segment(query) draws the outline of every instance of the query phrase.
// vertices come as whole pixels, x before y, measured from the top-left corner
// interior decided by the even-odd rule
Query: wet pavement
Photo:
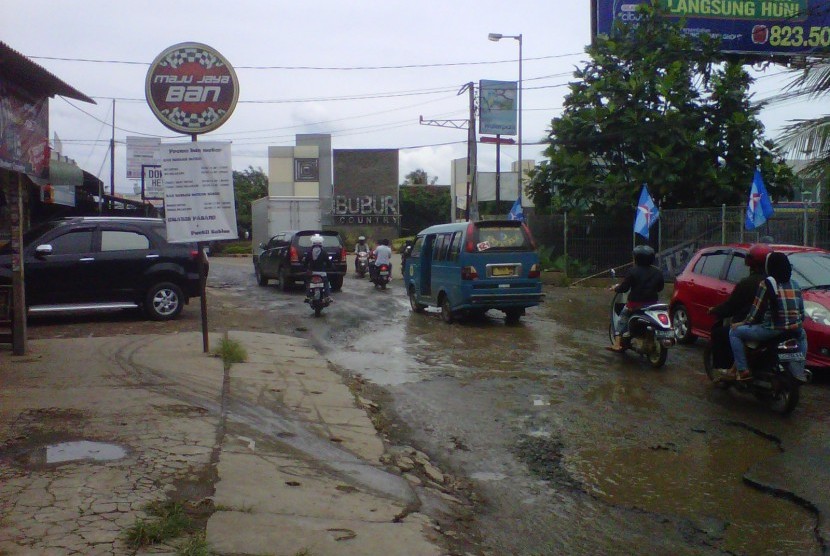
[[[212,259],[210,302],[252,313],[250,327],[308,338],[343,376],[360,384],[362,395],[376,403],[375,425],[380,426],[387,451],[424,454],[447,483],[460,487],[452,496],[459,513],[451,535],[468,544],[458,554],[824,554],[828,554],[828,465],[830,390],[825,377],[802,389],[801,405],[788,418],[775,415],[756,399],[712,387],[702,369],[703,343],[672,348],[665,368],[656,371],[635,356],[606,353],[609,294],[600,288],[546,288],[547,303],[529,311],[517,326],[506,326],[500,313],[492,311],[486,318],[450,325],[443,324],[437,312],[411,314],[398,274],[389,291],[375,291],[369,282],[347,277],[342,291],[320,319],[312,317],[299,292],[282,293],[275,287],[257,288],[249,262]],[[436,500],[417,489],[423,512],[435,519],[445,510]],[[292,431],[271,423],[252,427],[278,437]],[[248,415],[246,425],[257,423],[257,415]],[[406,470],[410,455],[398,460]]]

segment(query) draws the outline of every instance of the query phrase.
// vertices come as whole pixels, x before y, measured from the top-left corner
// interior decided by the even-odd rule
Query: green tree
[[[403,236],[413,235],[425,228],[432,225],[450,222],[451,198],[449,188],[430,185],[410,185],[400,187],[401,232]]]
[[[826,184],[830,176],[830,115],[825,113],[815,118],[794,121],[786,127],[780,141],[794,157],[809,160],[809,164],[805,171],[805,177],[814,179]],[[793,70],[794,76],[786,91],[778,100],[787,101],[798,98],[815,99],[827,98],[830,93],[830,62],[822,58],[808,60],[803,68]]]
[[[755,166],[760,167],[772,197],[790,196],[793,177],[769,142],[764,145],[763,126],[757,118],[758,108],[749,103],[748,88],[752,81],[738,61],[721,62],[715,44],[708,36],[697,41],[683,34],[679,25],[663,17],[659,6],[640,6],[640,21],[636,26],[620,24],[612,37],[600,38],[585,50],[591,59],[578,69],[565,101],[563,115],[551,121],[547,159],[533,170],[527,192],[540,212],[568,210],[613,213],[630,210],[644,182],[655,200],[671,208],[741,204],[746,200]]]
[[[238,227],[250,230],[252,225],[251,210],[251,202],[268,195],[268,178],[261,168],[254,169],[251,165],[245,171],[233,171],[234,195],[236,207],[236,214]]]
[[[430,178],[427,172],[422,169],[416,169],[407,174],[402,185],[435,185],[438,179],[437,177]]]

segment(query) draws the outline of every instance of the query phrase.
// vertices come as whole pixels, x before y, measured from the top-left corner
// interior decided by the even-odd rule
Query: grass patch
[[[182,505],[173,501],[153,502],[144,509],[152,517],[149,519],[138,519],[136,523],[126,531],[126,541],[129,546],[136,548],[159,543],[178,537],[192,530],[193,524],[186,514]]]
[[[176,548],[176,556],[210,556],[213,554],[210,550],[203,534],[198,534],[188,538]]]
[[[247,354],[243,346],[238,341],[230,339],[226,335],[222,340],[215,354],[222,359],[226,369],[230,367],[233,363],[239,363],[244,362],[247,358]]]

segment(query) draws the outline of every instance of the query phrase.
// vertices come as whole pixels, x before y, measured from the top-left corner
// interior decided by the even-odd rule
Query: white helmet
[[[319,234],[315,234],[311,236],[311,244],[314,245],[322,245],[323,243],[323,236]]]
[[[358,241],[362,242],[366,240],[365,236],[362,236],[362,235],[358,237]]]

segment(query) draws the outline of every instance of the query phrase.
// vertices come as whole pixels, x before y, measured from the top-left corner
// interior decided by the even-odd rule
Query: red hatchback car
[[[670,312],[678,343],[691,343],[698,337],[709,338],[711,329],[715,322],[715,317],[707,313],[708,309],[721,303],[727,299],[737,283],[748,274],[749,270],[744,261],[750,244],[732,244],[701,249],[696,253],[676,280],[670,304]],[[806,318],[804,324],[808,339],[807,366],[815,368],[830,367],[830,251],[816,248],[787,245],[769,245],[774,250],[787,254],[793,267],[793,277],[802,287]]]

